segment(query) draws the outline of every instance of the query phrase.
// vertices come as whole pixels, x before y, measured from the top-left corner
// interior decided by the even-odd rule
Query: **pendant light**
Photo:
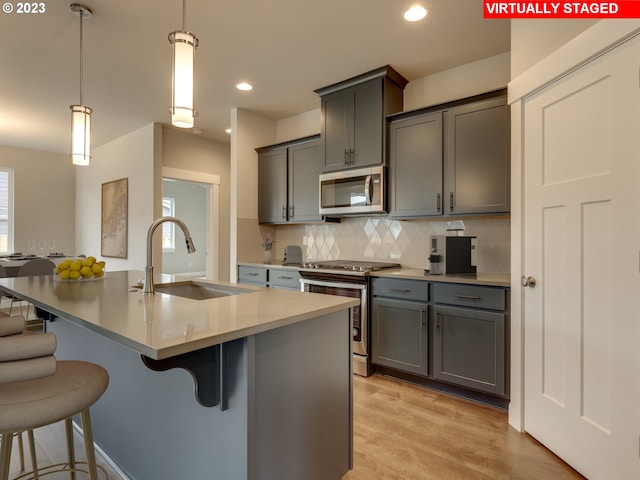
[[[183,0],[183,13],[182,30],[175,31],[169,34],[169,41],[173,48],[172,77],[172,103],[170,108],[172,125],[183,128],[191,128],[194,124],[194,118],[198,113],[194,110],[193,101],[194,62],[195,52],[199,42],[197,37],[186,30],[186,0]]]
[[[71,155],[73,164],[81,166],[87,166],[90,162],[90,145],[91,117],[92,109],[83,104],[83,19],[92,17],[92,11],[87,7],[83,5],[74,3],[70,5],[71,11],[80,17],[80,105],[70,105],[72,114],[71,119]]]

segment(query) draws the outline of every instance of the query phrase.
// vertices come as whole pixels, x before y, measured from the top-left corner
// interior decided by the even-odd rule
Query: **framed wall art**
[[[127,249],[128,243],[128,178],[124,178],[102,184],[101,217],[101,255],[107,257],[127,258],[128,253]]]

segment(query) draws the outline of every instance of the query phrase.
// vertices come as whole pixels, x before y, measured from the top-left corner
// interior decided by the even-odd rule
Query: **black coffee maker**
[[[477,252],[476,245],[477,237],[473,236],[458,236],[432,235],[430,238],[430,253],[429,260],[431,265],[429,273],[433,275],[448,274],[476,274],[477,268]]]

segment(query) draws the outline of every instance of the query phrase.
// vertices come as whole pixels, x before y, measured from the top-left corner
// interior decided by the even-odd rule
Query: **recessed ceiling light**
[[[253,87],[251,84],[244,82],[240,82],[242,83],[238,83],[236,86],[237,89],[243,91],[249,91],[253,89]]]
[[[426,17],[427,13],[426,9],[421,6],[417,5],[410,8],[404,12],[404,19],[408,21],[413,22],[421,20]]]

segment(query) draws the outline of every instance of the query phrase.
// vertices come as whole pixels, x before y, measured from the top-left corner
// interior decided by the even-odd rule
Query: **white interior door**
[[[537,280],[536,286],[524,289],[525,382],[524,423],[527,431],[579,471],[590,479],[640,479],[640,263],[640,97],[639,84],[640,40],[631,40],[524,100],[523,105],[524,207],[523,272]]]

